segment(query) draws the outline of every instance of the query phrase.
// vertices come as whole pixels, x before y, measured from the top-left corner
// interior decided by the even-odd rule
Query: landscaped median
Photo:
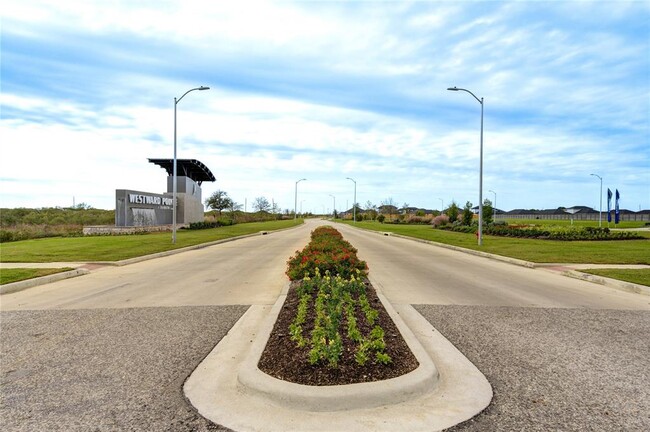
[[[366,277],[367,265],[356,257],[356,251],[332,226],[314,229],[311,243],[290,259],[287,273],[292,279],[273,306],[252,305],[240,320],[189,377],[184,386],[185,395],[201,414],[216,423],[235,430],[275,431],[298,430],[327,431],[333,430],[378,431],[409,430],[442,430],[473,417],[488,405],[492,397],[491,386],[481,372],[409,305],[392,306],[380,292],[376,292]]]
[[[375,381],[403,375],[417,368],[418,363],[376,294],[375,290],[365,277],[367,273],[366,263],[358,259],[355,248],[342,238],[341,234],[331,226],[318,227],[312,232],[310,244],[289,259],[287,274],[293,281],[286,300],[259,363],[260,370],[280,379],[307,385],[333,385]]]

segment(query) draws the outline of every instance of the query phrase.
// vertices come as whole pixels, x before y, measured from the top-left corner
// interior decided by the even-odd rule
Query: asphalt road
[[[397,237],[380,235],[352,228],[338,223],[335,227],[340,230],[345,238],[358,249],[358,256],[368,263],[371,275],[391,302],[398,304],[431,304],[566,308],[629,309],[650,310],[650,297],[625,292],[588,282],[569,278],[543,269],[534,269],[517,266],[423,243]]]
[[[184,399],[181,386],[185,378],[245,311],[247,304],[273,304],[284,284],[285,260],[308,241],[309,233],[318,222],[312,221],[306,226],[266,236],[256,237],[119,268],[106,267],[85,276],[0,297],[0,359],[1,385],[0,422],[5,430],[153,430],[188,431],[221,429],[197,415]],[[522,268],[410,241],[355,231],[347,226],[336,225],[370,265],[371,274],[392,303],[416,304],[419,311],[486,374],[494,388],[495,398],[486,411],[456,430],[648,430],[650,352],[647,332],[650,327],[650,298],[559,276],[547,271]]]
[[[12,310],[148,307],[161,307],[248,304],[273,304],[287,281],[285,273],[287,259],[308,242],[310,231],[308,225],[269,234],[246,238],[209,247],[120,267],[104,267],[82,277],[57,282],[2,296],[1,307],[3,311]]]

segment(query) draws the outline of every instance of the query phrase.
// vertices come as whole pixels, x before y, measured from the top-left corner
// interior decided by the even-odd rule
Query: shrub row
[[[333,275],[339,275],[346,280],[358,270],[364,275],[368,272],[366,262],[359,260],[356,254],[357,250],[348,242],[344,240],[341,234],[331,226],[323,226],[315,229],[311,234],[311,241],[302,251],[298,251],[287,262],[288,268],[286,273],[290,280],[295,280],[314,275],[318,267],[322,273],[327,272]]]
[[[194,222],[190,223],[186,229],[193,230],[198,230],[216,228],[223,226],[233,225],[234,221],[227,219],[222,219],[215,221],[208,221]]]
[[[525,228],[506,226],[487,226],[484,230],[484,234],[509,237],[530,238],[554,240],[569,241],[588,241],[611,240],[620,240],[643,239],[643,237],[628,231],[612,232],[607,228],[601,228],[589,227],[578,229],[566,229],[558,230],[534,228]]]
[[[508,225],[503,222],[486,225],[483,229],[483,234],[505,237],[524,238],[548,240],[571,241],[593,241],[616,240],[625,240],[644,239],[644,237],[629,231],[610,231],[609,228],[588,227],[582,228],[548,228],[544,229],[532,226],[520,225]],[[477,230],[477,224],[467,225],[454,224],[440,226],[441,229],[465,233],[475,233]]]

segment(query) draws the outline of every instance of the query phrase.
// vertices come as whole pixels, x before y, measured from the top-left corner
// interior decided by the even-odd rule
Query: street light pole
[[[599,228],[602,227],[602,185],[603,181],[601,176],[597,174],[589,174],[592,176],[598,177],[600,180],[600,199],[599,218]]]
[[[295,182],[295,191],[294,210],[294,221],[297,217],[297,186],[299,182],[307,180],[304,178]]]
[[[491,192],[494,194],[494,202],[493,209],[493,213],[492,215],[494,220],[496,213],[496,207],[497,195],[495,191],[491,190],[488,191]]]
[[[440,212],[442,215],[444,208],[444,200],[441,198],[438,199],[441,201],[441,212]]]
[[[356,223],[356,181],[353,179],[349,177],[346,177],[346,179],[351,180],[354,184],[354,194],[353,213],[353,223],[357,224]]]
[[[193,91],[198,90],[202,91],[210,88],[205,86],[199,86],[201,87],[193,88],[187,91],[179,98],[174,97],[174,143],[173,166],[173,200],[172,243],[176,244],[176,232],[177,210],[177,104],[182,100],[184,96]]]
[[[454,86],[454,87],[446,89],[452,91],[463,91],[468,93],[474,97],[481,105],[481,118],[480,141],[480,164],[479,187],[479,211],[478,244],[480,246],[482,245],[483,217],[483,200],[482,195],[483,173],[483,126],[484,104],[484,98],[479,98],[470,91],[462,88],[458,88]]]
[[[334,195],[330,194],[329,197],[330,195],[333,199],[333,217],[335,220],[336,216],[336,200]]]

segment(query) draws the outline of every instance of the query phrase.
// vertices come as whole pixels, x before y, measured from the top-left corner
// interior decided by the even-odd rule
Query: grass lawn
[[[642,285],[650,286],[650,269],[583,269],[582,272],[624,281]]]
[[[6,284],[53,274],[68,271],[74,269],[66,267],[67,268],[6,268],[0,269],[0,285]]]
[[[176,244],[171,244],[171,233],[155,233],[138,235],[118,236],[96,236],[61,238],[47,238],[5,243],[0,244],[0,262],[8,263],[13,262],[80,262],[103,261],[116,261],[180,248],[262,231],[269,231],[296,226],[303,223],[302,219],[292,220],[246,223],[231,226],[202,230],[178,230]]]
[[[611,264],[650,264],[650,237],[646,240],[597,241],[557,241],[513,238],[484,235],[482,247],[478,246],[475,234],[469,234],[433,229],[428,225],[398,225],[364,221],[356,223],[357,227],[379,231],[390,232],[403,235],[490,253],[538,263],[578,263]],[[350,221],[345,221],[349,226],[354,224]]]

